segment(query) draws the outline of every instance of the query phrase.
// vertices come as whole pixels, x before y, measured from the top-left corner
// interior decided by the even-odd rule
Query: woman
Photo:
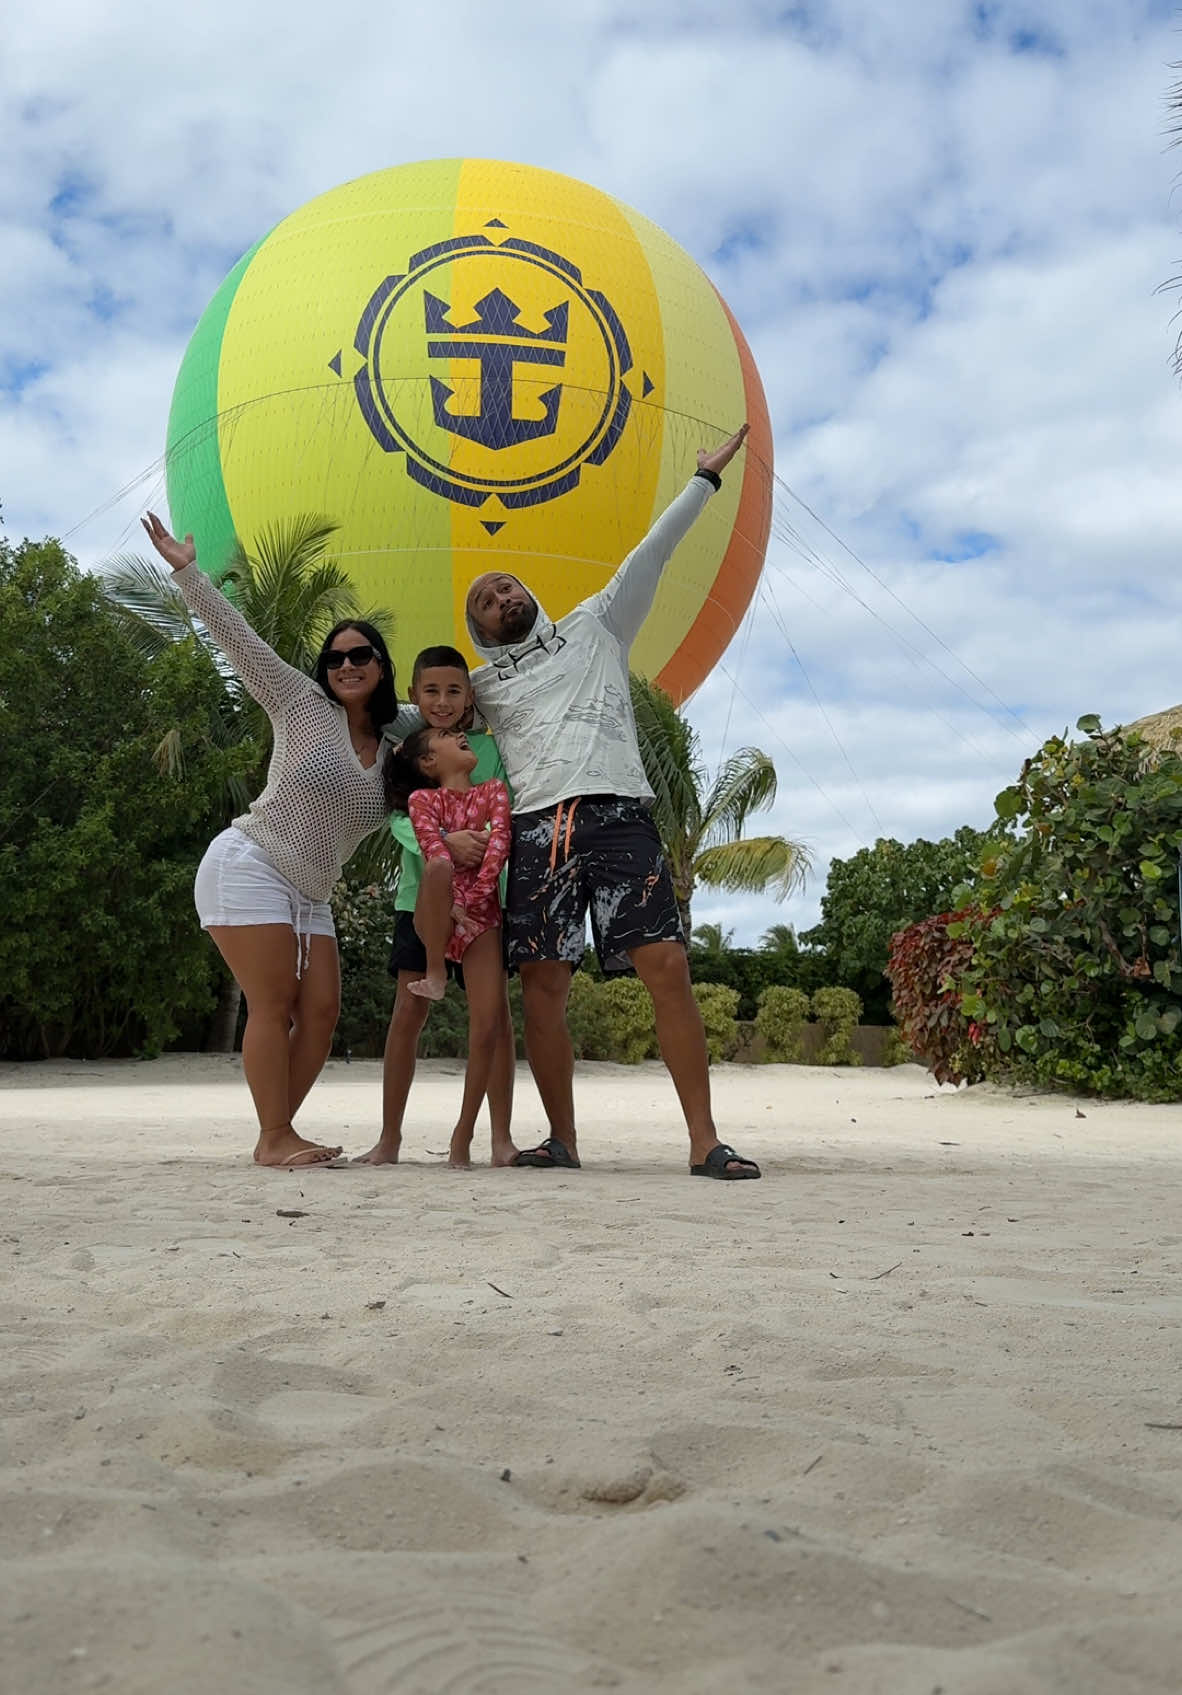
[[[353,850],[384,821],[382,728],[397,718],[393,670],[382,635],[368,623],[347,620],[328,634],[311,677],[282,662],[197,566],[193,538],[178,541],[151,512],[142,522],[155,549],[171,568],[178,588],[272,723],[274,743],[266,787],[248,810],[210,844],[196,874],[195,897],[199,915],[245,995],[248,1013],[243,1042],[243,1066],[259,1120],[255,1163],[286,1168],[326,1164],[343,1150],[303,1139],[291,1121],[324,1065],[339,1012],[339,963],[329,896]]]

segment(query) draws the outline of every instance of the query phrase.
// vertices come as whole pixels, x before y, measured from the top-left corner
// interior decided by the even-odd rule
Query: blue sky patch
[[[51,367],[49,360],[38,358],[30,358],[25,360],[9,359],[0,361],[0,391],[12,397],[19,396],[27,387],[49,371]]]
[[[947,546],[932,550],[925,556],[930,560],[953,564],[958,564],[971,561],[998,550],[1001,545],[997,537],[983,531],[967,531],[957,534]]]

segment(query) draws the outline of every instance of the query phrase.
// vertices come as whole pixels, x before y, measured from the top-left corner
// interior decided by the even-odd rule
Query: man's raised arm
[[[698,470],[688,486],[664,511],[641,542],[628,555],[603,590],[585,603],[625,647],[630,647],[652,605],[665,566],[714,491],[721,487],[721,473],[739,450],[749,430],[746,424],[714,453],[698,452]]]

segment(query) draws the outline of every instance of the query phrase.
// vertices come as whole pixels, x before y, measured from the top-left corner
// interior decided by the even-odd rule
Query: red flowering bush
[[[984,1073],[982,1046],[986,1036],[985,1028],[964,1014],[958,982],[973,958],[974,946],[967,934],[949,935],[949,925],[969,932],[981,915],[973,908],[926,918],[892,935],[886,973],[892,983],[894,1012],[906,1041],[919,1060],[928,1066],[940,1083],[977,1082]]]

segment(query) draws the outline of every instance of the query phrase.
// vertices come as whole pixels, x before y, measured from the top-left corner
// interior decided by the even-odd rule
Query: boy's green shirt
[[[409,817],[402,813],[393,813],[390,820],[390,828],[401,849],[400,869],[395,901],[395,911],[413,912],[417,898],[423,867],[423,857]],[[467,731],[467,740],[478,759],[471,776],[473,785],[496,778],[507,782],[506,775],[494,738],[486,732]],[[500,891],[502,902],[505,894],[506,872],[501,872]]]

